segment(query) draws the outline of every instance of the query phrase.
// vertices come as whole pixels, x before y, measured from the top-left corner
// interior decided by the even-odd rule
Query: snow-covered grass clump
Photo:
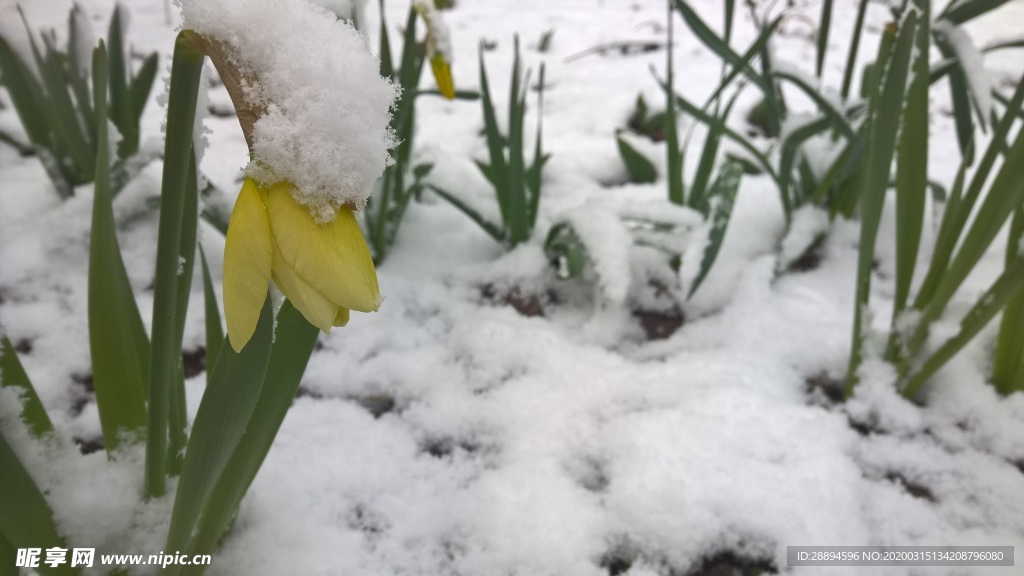
[[[390,162],[389,149],[396,143],[389,126],[389,113],[399,90],[379,74],[379,61],[367,51],[365,39],[349,24],[338,20],[334,14],[309,2],[290,2],[283,0],[257,0],[246,2],[180,0],[184,28],[192,30],[227,50],[226,59],[240,72],[245,103],[259,113],[251,134],[252,159],[246,173],[265,185],[287,180],[297,185],[296,200],[309,207],[320,221],[330,221],[340,206],[362,207],[383,167]]]

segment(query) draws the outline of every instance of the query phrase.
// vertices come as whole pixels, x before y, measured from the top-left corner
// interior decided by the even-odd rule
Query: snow
[[[256,110],[265,110],[253,126],[252,159],[246,174],[267,185],[286,180],[296,184],[296,200],[309,207],[319,221],[331,221],[341,205],[363,207],[374,182],[390,161],[389,150],[396,143],[389,127],[389,112],[398,94],[398,88],[379,75],[379,61],[367,51],[365,41],[354,28],[320,6],[305,1],[263,0],[252,2],[181,0],[183,26],[228,47],[227,60],[253,83],[242,82],[246,103]]]
[[[438,54],[450,65],[453,57],[450,34],[448,29],[439,10],[435,6],[433,0],[414,0],[414,7],[426,22],[428,33],[428,45],[429,55]]]
[[[993,87],[991,78],[985,69],[983,56],[964,29],[946,20],[942,19],[935,23],[933,28],[936,34],[940,34],[944,36],[956,55],[962,62],[961,68],[964,73],[971,91],[971,95],[981,123],[988,123],[994,108],[994,103],[991,92]]]
[[[718,262],[692,300],[655,294],[651,279],[673,291],[678,273],[644,277],[661,253],[627,246],[640,219],[672,226],[699,257],[694,239],[706,232],[699,215],[665,202],[665,183],[626,185],[613,134],[626,123],[639,91],[655,112],[664,100],[648,66],[664,67],[664,52],[586,56],[566,63],[565,57],[613,41],[663,41],[664,2],[465,0],[446,13],[459,89],[477,90],[477,49],[481,36],[497,44],[486,56],[498,113],[504,115],[514,32],[530,47],[542,31],[556,29],[549,54],[523,50],[524,66],[547,62],[544,146],[550,152],[535,238],[508,253],[458,211],[429,193],[411,204],[391,255],[378,271],[386,301],[376,315],[353,317],[348,327],[321,337],[293,406],[225,541],[215,553],[209,576],[252,574],[605,575],[608,557],[634,560],[627,576],[684,575],[724,551],[774,563],[783,573],[810,576],[851,573],[849,568],[785,568],[786,545],[1024,544],[1024,394],[1000,398],[987,382],[994,326],[988,328],[928,384],[921,406],[899,397],[892,368],[869,356],[855,396],[844,405],[816,401],[808,380],[842,380],[849,354],[859,225],[807,207],[797,211],[787,234],[777,194],[765,177],[744,176]],[[17,392],[0,387],[0,431],[44,490],[69,544],[109,553],[158,554],[163,548],[173,496],[142,502],[142,446],[128,446],[109,460],[101,451],[83,455],[76,443],[100,438],[96,404],[85,383],[90,370],[85,306],[91,185],[61,203],[37,161],[0,144],[0,317],[41,397],[57,429],[54,438],[33,441],[17,421]],[[270,51],[301,51],[299,67],[260,78],[298,78],[343,66],[377,74],[375,61],[350,56],[375,44],[304,3],[288,4],[309,30],[264,29],[284,0],[261,0],[252,26],[230,27],[199,17],[208,10],[236,11],[227,0],[187,4],[198,25],[221,34],[261,38],[251,65],[277,61]],[[495,197],[471,160],[484,154],[479,103],[426,98],[417,101],[417,156],[436,164],[430,178],[497,220]],[[145,323],[150,319],[161,164],[154,160],[115,199],[114,212],[128,275]],[[234,190],[249,157],[236,120],[209,115],[201,172],[222,190]],[[601,266],[591,278],[557,281],[540,245],[552,224],[570,218]],[[677,22],[678,87],[698,102],[706,97],[720,73],[718,62]],[[892,203],[879,235],[879,272],[872,284],[870,338],[886,328],[893,301]],[[156,2],[133,5],[129,41],[140,52],[169,52],[176,34]],[[646,340],[633,308],[667,302],[685,312],[686,324],[665,340]],[[930,172],[947,185],[959,159],[950,118],[935,113]],[[1003,244],[998,245],[953,301],[949,316],[958,318],[1003,269]],[[204,346],[202,279],[196,271],[185,329],[185,350]],[[778,38],[779,59],[810,69],[814,42],[793,33]],[[70,2],[40,0],[27,6],[30,21],[63,29]],[[202,221],[199,234],[219,293],[224,238]],[[485,290],[539,295],[544,315],[526,317]],[[368,135],[353,113],[315,117],[314,132],[325,137],[344,127]],[[782,270],[825,230],[819,266],[796,273]],[[918,569],[876,568],[871,573],[890,576],[988,574],[983,568]],[[846,53],[843,26],[833,33],[825,83],[837,81]],[[340,94],[372,92],[381,115],[395,92],[375,77]],[[872,3],[861,62],[866,61],[888,12]],[[83,0],[82,10],[100,31],[113,6],[105,0]],[[156,136],[165,110],[150,101],[143,118],[143,141]],[[185,381],[190,418],[198,407],[206,382],[203,372]],[[710,24],[719,22],[720,2],[691,2]],[[401,22],[409,1],[387,0],[389,23]],[[735,30],[737,46],[749,45],[756,34],[743,18]],[[313,36],[329,29],[333,46],[308,54]],[[278,102],[284,115],[301,101],[294,84]],[[0,126],[21,135],[10,106],[0,111]],[[855,3],[836,3],[835,22],[851,21]],[[210,85],[209,103],[227,102],[224,86]],[[949,106],[947,89],[932,91],[936,111]],[[662,169],[663,145],[651,143],[652,160]],[[691,176],[700,154],[687,153],[687,174]],[[386,154],[384,129],[372,141]],[[534,126],[538,107],[530,106],[526,123]],[[747,91],[736,109],[754,104]],[[933,332],[958,326],[940,321]]]

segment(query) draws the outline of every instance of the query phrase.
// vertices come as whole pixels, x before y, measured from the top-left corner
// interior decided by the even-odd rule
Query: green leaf
[[[184,333],[187,309],[191,288],[194,266],[198,221],[196,215],[198,211],[198,177],[194,149],[190,158],[182,211],[183,217],[180,228],[180,247],[178,251],[177,288],[177,296],[176,332],[174,339],[178,348],[178,372],[175,384],[170,390],[168,409],[169,423],[168,464],[171,475],[180,472],[182,454],[185,446],[187,425],[186,403],[184,383],[184,367],[180,351]]]
[[[765,154],[752,144],[749,139],[743,136],[725,125],[720,133],[742,147],[771,178],[776,184],[780,183],[780,178]],[[710,126],[716,122],[713,117],[680,94],[675,94],[673,99],[685,112],[706,125]],[[659,80],[664,90],[668,86]]]
[[[88,69],[87,63],[79,62],[79,57],[87,56],[79,53],[80,36],[84,33],[79,28],[79,22],[87,22],[86,17],[79,6],[74,4],[69,14],[69,34],[67,46],[67,62],[66,77],[68,85],[75,97],[78,112],[82,122],[90,135],[89,140],[96,143],[94,110],[92,104],[92,95],[88,80],[88,74],[83,72]]]
[[[1007,3],[1010,0],[953,0],[946,8],[940,17],[947,19],[957,24],[961,24],[980,16]]]
[[[654,183],[657,178],[657,173],[654,165],[641,154],[619,134],[616,135],[616,140],[620,156],[625,164],[630,177],[630,182],[641,184]]]
[[[976,199],[980,198],[983,186],[988,182],[988,173],[1001,147],[1002,138],[1013,121],[1008,114],[997,128],[987,151],[973,177],[972,183],[955,213],[950,216],[951,225],[939,227],[941,234],[936,242],[936,253],[952,254],[952,247],[962,235],[956,254],[944,270],[939,269],[935,260],[923,286],[915,305],[922,310],[921,318],[907,345],[911,354],[916,353],[925,342],[930,324],[939,317],[962,283],[975,267],[1005,222],[1024,201],[1024,132],[1018,132],[1010,148],[1006,151],[1003,163],[992,181],[966,233],[962,231]],[[1024,81],[1014,96],[1018,103],[1024,96]]]
[[[833,8],[833,0],[823,0],[822,4],[822,8],[817,37],[817,48],[815,72],[817,77],[821,79],[824,72],[824,64],[827,52],[828,44],[830,33]]]
[[[752,69],[751,64],[757,56],[764,54],[770,41],[774,36],[776,30],[783,21],[783,17],[779,16],[760,29],[758,36],[740,58],[739,65],[734,65],[723,77],[715,91],[707,99],[704,107],[719,99],[725,91],[744,70]],[[765,75],[766,80],[775,74],[774,71]]]
[[[719,103],[716,101],[716,111],[712,123],[708,125],[708,129],[695,176],[690,188],[690,196],[687,200],[687,204],[703,214],[707,215],[710,208],[708,201],[711,193],[708,189],[708,183],[715,165],[721,137],[725,129],[725,123],[740,93],[736,92],[726,105],[724,110],[720,110]]]
[[[541,195],[542,175],[544,165],[551,156],[543,153],[542,140],[543,102],[545,79],[545,66],[541,63],[538,85],[538,102],[537,125],[533,160],[525,174],[525,181],[527,188],[524,192],[528,193],[529,199],[527,210],[527,222],[528,236],[532,233],[536,223]]]
[[[863,314],[868,305],[876,241],[896,145],[897,132],[901,123],[902,109],[915,41],[918,13],[909,9],[896,31],[894,24],[887,28],[884,34],[892,38],[893,53],[880,52],[879,61],[887,63],[882,82],[871,98],[867,128],[867,150],[864,166],[857,178],[861,186],[860,199],[861,225],[852,345],[845,394],[851,394],[857,381],[857,372],[862,358],[863,328]],[[883,41],[882,50],[888,42]]]
[[[692,297],[709,273],[715,261],[723,243],[743,172],[743,165],[734,161],[727,161],[721,169],[709,192],[711,213],[710,214],[711,228],[698,273],[688,293],[688,297]]]
[[[585,268],[588,260],[586,247],[569,222],[561,222],[552,227],[545,241],[544,250],[549,261],[555,269],[556,275],[563,280],[579,276]]]
[[[128,63],[125,58],[125,45],[122,37],[123,19],[121,12],[122,4],[116,4],[110,23],[108,32],[110,73],[109,78],[109,88],[111,108],[111,121],[117,126],[122,138],[118,145],[118,156],[125,159],[137,150],[139,142],[138,126],[136,122],[136,114],[135,103],[129,89],[128,75]]]
[[[214,488],[204,508],[189,549],[190,554],[211,554],[227,530],[244,496],[257,474],[295,397],[303,374],[315,345],[319,331],[305,320],[287,300],[277,315],[277,327],[268,365],[258,400],[243,434]],[[201,574],[205,566],[193,566],[185,569],[184,574]]]
[[[204,56],[190,41],[192,32],[184,31],[177,36],[172,64],[164,158],[152,324],[153,338],[150,384],[146,461],[146,493],[150,498],[164,495],[171,395],[180,375],[181,347],[178,324],[188,305],[179,297],[178,274],[181,256],[192,257],[180,253],[183,242],[182,228],[186,218],[195,218],[195,212],[185,213],[186,197],[194,183],[190,183],[190,164],[194,163],[192,136],[200,78]]]
[[[959,332],[947,341],[927,359],[918,371],[910,376],[903,387],[903,395],[909,398],[913,397],[924,383],[943,366],[987,325],[1003,307],[1013,299],[1018,299],[1024,296],[1024,257],[1017,256],[990,288],[963,318]]]
[[[770,82],[755,70],[738,54],[701,19],[685,0],[674,0],[675,6],[692,32],[704,45],[710,49],[721,59],[740,71],[767,96],[775,91]]]
[[[34,76],[2,36],[0,36],[0,71],[3,75],[4,83],[11,101],[28,136],[35,147],[51,147],[49,130],[43,107],[43,91]]]
[[[394,79],[394,69],[392,61],[392,57],[385,13],[384,2],[381,0],[378,2],[379,8],[380,20],[379,45],[378,56],[380,60],[380,73],[382,77]]]
[[[253,336],[240,353],[227,346],[223,346],[218,356],[217,363],[208,377],[207,386],[194,421],[176,494],[171,518],[166,550],[187,550],[204,509],[211,502],[210,498],[244,435],[261,393],[272,349],[273,329],[272,306],[269,297],[263,307]],[[165,570],[165,576],[180,575],[184,567],[174,565]]]
[[[1006,396],[1020,388],[1016,386],[1016,375],[1024,369],[1024,290],[1019,290],[1017,295],[1005,306],[993,358],[992,381],[997,390]],[[1018,207],[1015,211],[1007,241],[1006,270],[1010,270],[1021,257],[1019,254],[1024,242],[1024,207]]]
[[[525,94],[529,79],[524,84],[520,71],[521,67],[518,35],[513,42],[515,46],[512,73],[509,92],[509,121],[508,150],[509,156],[506,173],[507,182],[504,190],[506,197],[503,203],[507,211],[503,216],[507,229],[506,241],[512,248],[528,239],[529,234],[527,218],[527,208],[523,131],[525,111]]]
[[[491,222],[470,206],[455,195],[432,184],[428,184],[424,186],[436,193],[466,215],[477,224],[486,232],[499,243],[504,242],[504,230],[498,225]]]
[[[0,532],[0,576],[19,576],[19,569],[16,564],[17,562],[17,550]]]
[[[859,0],[857,15],[854,22],[851,41],[848,52],[847,57],[840,94],[842,99],[845,101],[849,95],[856,63],[861,37],[866,25],[864,25],[867,7],[869,0]]]
[[[666,98],[665,136],[666,148],[666,166],[668,185],[668,198],[670,202],[679,205],[683,205],[685,200],[685,191],[683,177],[683,151],[680,145],[678,131],[678,116],[676,110],[676,94],[674,88],[674,27],[673,2],[667,2],[667,8],[668,36],[666,82],[662,83]]]
[[[6,131],[0,130],[0,142],[6,143],[15,149],[21,157],[27,157],[35,154],[33,147],[29,144],[24,143]]]
[[[224,340],[224,333],[221,322],[221,318],[215,290],[204,252],[200,244],[200,252],[204,289],[206,344],[206,363],[208,371],[216,364],[216,360]]]
[[[111,199],[107,153],[106,67],[105,49],[102,41],[93,54],[93,78],[94,98],[96,102],[97,142],[92,228],[89,250],[88,303],[90,351],[96,397],[107,454],[114,452],[126,432],[140,438],[146,423],[146,380],[149,358],[149,344],[122,258],[117,238]]]
[[[0,341],[0,387],[19,387],[23,403],[22,410],[20,416],[25,423],[37,437],[53,430],[53,426],[28,376],[18,358],[13,346],[7,336],[1,336]]]
[[[0,492],[3,496],[0,500],[0,535],[13,548],[68,548],[65,542],[58,532],[54,522],[52,512],[41,491],[4,437],[0,434],[0,484]],[[79,570],[71,568],[68,563],[52,568],[41,561],[40,566],[33,569],[43,576],[58,576],[78,574]]]
[[[134,128],[136,132],[155,80],[158,68],[158,55],[155,51],[147,57],[129,86],[130,98],[134,112]]]
[[[67,175],[71,184],[74,185],[92,180],[95,167],[95,146],[87,140],[79,115],[71,99],[66,73],[52,35],[43,34],[45,54],[41,53],[33,40],[31,45],[46,96],[43,100],[45,117],[52,133],[55,135],[54,146],[66,152],[74,168]],[[28,31],[27,20],[25,26]]]
[[[498,126],[484,63],[483,52],[483,43],[479,48],[479,70],[481,86],[481,98],[484,120],[485,137],[489,154],[489,179],[495,187],[501,213],[504,219],[508,211],[507,202],[507,173],[504,142]],[[503,221],[503,225],[507,227],[507,221]]]
[[[832,125],[827,118],[819,118],[789,132],[782,141],[779,165],[779,174],[782,188],[781,193],[785,199],[784,208],[788,214],[794,208],[804,203],[809,198],[803,198],[798,195],[796,190],[792,190],[793,173],[797,159],[801,157],[801,147],[812,137],[826,133]]]
[[[814,101],[822,115],[830,120],[830,126],[848,140],[852,140],[856,135],[850,123],[842,113],[817,89],[813,87],[802,77],[785,71],[773,71],[771,76],[781,79],[786,80],[798,88],[806,95]]]
[[[971,69],[978,62],[983,62],[983,57],[981,53],[974,45],[966,31],[957,26],[946,21],[941,21],[935,25],[934,35],[936,43],[944,57],[954,59],[957,67],[962,71],[964,83],[968,93],[970,102],[980,125],[985,129],[989,120],[990,110],[982,108],[982,103],[990,101],[990,93],[992,89],[987,74],[983,71],[975,71]],[[923,68],[925,75],[928,69]]]
[[[968,162],[973,162],[974,138],[974,124],[971,105],[972,99],[968,78],[960,59],[956,57],[956,52],[952,41],[943,34],[935,34],[935,44],[944,57],[951,59],[955,64],[949,73],[949,82],[953,107],[953,114],[961,153]]]
[[[162,158],[162,152],[158,150],[141,150],[128,157],[119,159],[114,162],[110,169],[110,177],[111,197],[116,198],[128,183],[135,179],[139,174],[155,160]]]
[[[914,6],[921,14],[915,40],[917,57],[912,62],[911,82],[904,103],[903,124],[898,137],[896,176],[896,264],[894,306],[892,315],[890,337],[886,355],[891,361],[902,347],[899,331],[895,329],[908,303],[924,225],[928,184],[929,136],[929,107],[928,52],[930,45],[930,2],[926,0],[914,0]]]

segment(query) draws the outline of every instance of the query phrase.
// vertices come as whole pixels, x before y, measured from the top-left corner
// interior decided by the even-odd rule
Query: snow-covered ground
[[[666,39],[664,2],[660,0],[460,0],[444,16],[451,29],[456,87],[478,89],[477,48],[482,40],[499,111],[505,110],[514,34],[520,35],[526,65],[547,64],[543,138],[550,153],[535,239],[508,254],[446,202],[428,194],[410,207],[394,250],[378,271],[384,305],[320,339],[296,401],[209,572],[211,576],[251,574],[596,575],[684,575],[727,553],[790,574],[1011,574],[1020,568],[787,568],[787,545],[1010,545],[1024,548],[1024,394],[1000,399],[987,383],[994,324],[930,383],[924,408],[900,399],[887,366],[869,360],[857,396],[843,406],[829,403],[808,382],[842,378],[849,353],[858,225],[836,221],[817,267],[800,273],[775,273],[785,225],[777,194],[765,177],[745,177],[723,251],[700,291],[682,306],[686,323],[668,339],[648,340],[633,310],[666,305],[631,274],[629,261],[606,269],[601,290],[584,280],[558,281],[540,247],[549,225],[573,211],[605,212],[664,198],[666,184],[628,185],[612,134],[626,123],[638,92],[657,110],[664,99],[648,67],[664,70],[665,49],[629,54],[584,52],[612,42],[662,43]],[[59,432],[45,447],[18,431],[12,394],[0,393],[0,426],[46,493],[70,545],[123,553],[154,554],[163,550],[172,497],[142,503],[142,447],[128,449],[110,462],[102,451],[82,455],[74,441],[90,444],[101,438],[96,406],[84,384],[90,372],[86,304],[90,185],[61,203],[36,158],[20,158],[12,148],[0,144],[0,317]],[[479,103],[420,98],[416,156],[435,162],[436,177],[485,203],[494,202],[471,160],[486,156]],[[121,247],[143,316],[149,322],[160,174],[158,162],[131,183],[114,204]],[[210,116],[202,172],[222,189],[235,192],[248,154],[236,120]],[[677,21],[677,89],[700,101],[718,84],[718,61]],[[129,38],[138,52],[170,53],[178,18],[161,0],[132,1]],[[775,46],[781,63],[811,71],[817,2],[786,21]],[[947,90],[933,89],[932,177],[948,182],[958,161]],[[891,231],[882,230],[873,298],[876,328],[885,329],[891,305],[893,258]],[[856,1],[840,0],[825,82],[837,85]],[[30,0],[23,2],[29,22],[64,30],[69,1]],[[999,17],[971,31],[999,37],[1024,31],[1024,1],[1013,0]],[[197,273],[184,349],[203,346],[202,285]],[[1002,263],[995,252],[951,307],[962,313]],[[204,223],[199,236],[219,280],[224,238]],[[165,111],[156,103],[160,82],[142,120],[143,138],[159,138]],[[1020,51],[988,62],[997,82],[1020,73]],[[872,3],[863,56],[872,52],[887,11]],[[106,0],[81,1],[99,34],[113,6]],[[17,31],[21,25],[10,0],[0,2],[0,27]],[[1,92],[0,129],[21,134],[17,119]],[[191,413],[200,403],[205,373],[187,380]],[[720,23],[720,1],[691,1],[710,22]],[[403,22],[408,0],[386,1],[391,27]],[[523,315],[505,301],[535,299],[543,314]],[[755,37],[744,9],[735,43],[744,46]],[[377,7],[369,3],[368,44],[376,47]],[[222,86],[208,95],[214,107],[231,105]],[[548,52],[535,48],[548,30],[554,31]],[[749,93],[736,108],[743,112],[756,102]],[[692,175],[699,154],[690,152],[686,173]]]

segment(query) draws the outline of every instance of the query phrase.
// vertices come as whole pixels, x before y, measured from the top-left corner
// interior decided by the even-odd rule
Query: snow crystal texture
[[[255,82],[245,90],[250,105],[267,110],[253,126],[253,157],[246,174],[267,185],[286,180],[297,185],[296,200],[309,207],[320,221],[330,221],[341,204],[362,208],[375,182],[390,161],[389,150],[396,142],[389,126],[391,108],[398,95],[398,88],[379,75],[379,61],[368,52],[361,34],[327,10],[304,0],[254,0],[242,3],[231,0],[179,0],[184,27],[230,47],[229,60]]]

